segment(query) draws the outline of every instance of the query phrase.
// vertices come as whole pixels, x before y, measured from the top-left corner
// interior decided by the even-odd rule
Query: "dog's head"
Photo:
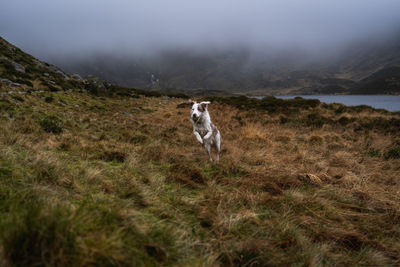
[[[206,113],[208,105],[209,104],[212,102],[206,101],[198,103],[195,101],[189,100],[189,102],[187,103],[191,104],[191,110],[190,112],[191,118],[194,122],[198,122],[202,117],[205,111]]]

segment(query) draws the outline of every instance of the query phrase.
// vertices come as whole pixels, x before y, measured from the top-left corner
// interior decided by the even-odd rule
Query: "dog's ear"
[[[200,103],[201,108],[204,110],[208,107],[208,104],[212,103],[209,101],[204,101]]]

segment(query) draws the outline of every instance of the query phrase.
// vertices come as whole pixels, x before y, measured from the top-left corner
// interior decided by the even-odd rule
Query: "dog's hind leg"
[[[219,161],[219,157],[221,144],[221,140],[219,132],[218,133],[216,137],[216,144],[215,144],[217,152],[216,150],[216,161]]]
[[[207,143],[207,144],[204,145],[205,148],[207,152],[209,157],[209,161],[213,161],[211,155],[211,145]]]

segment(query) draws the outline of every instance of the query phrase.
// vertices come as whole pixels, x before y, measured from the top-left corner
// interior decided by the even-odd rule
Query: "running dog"
[[[212,161],[211,152],[211,148],[214,147],[216,148],[216,161],[220,160],[219,159],[221,140],[220,133],[216,126],[212,122],[208,110],[209,101],[202,102],[198,103],[195,101],[189,100],[188,104],[191,104],[190,119],[193,125],[193,132],[198,141],[203,145],[207,152],[209,157],[209,160]]]

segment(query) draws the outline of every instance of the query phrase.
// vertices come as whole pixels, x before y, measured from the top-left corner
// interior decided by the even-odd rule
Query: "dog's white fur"
[[[192,104],[190,115],[190,120],[193,125],[193,132],[198,141],[203,145],[207,152],[209,156],[209,160],[212,161],[211,152],[211,148],[214,147],[216,148],[216,159],[218,162],[220,152],[221,140],[220,133],[216,126],[212,122],[208,110],[209,101],[202,102],[198,103],[189,99],[189,103]]]

